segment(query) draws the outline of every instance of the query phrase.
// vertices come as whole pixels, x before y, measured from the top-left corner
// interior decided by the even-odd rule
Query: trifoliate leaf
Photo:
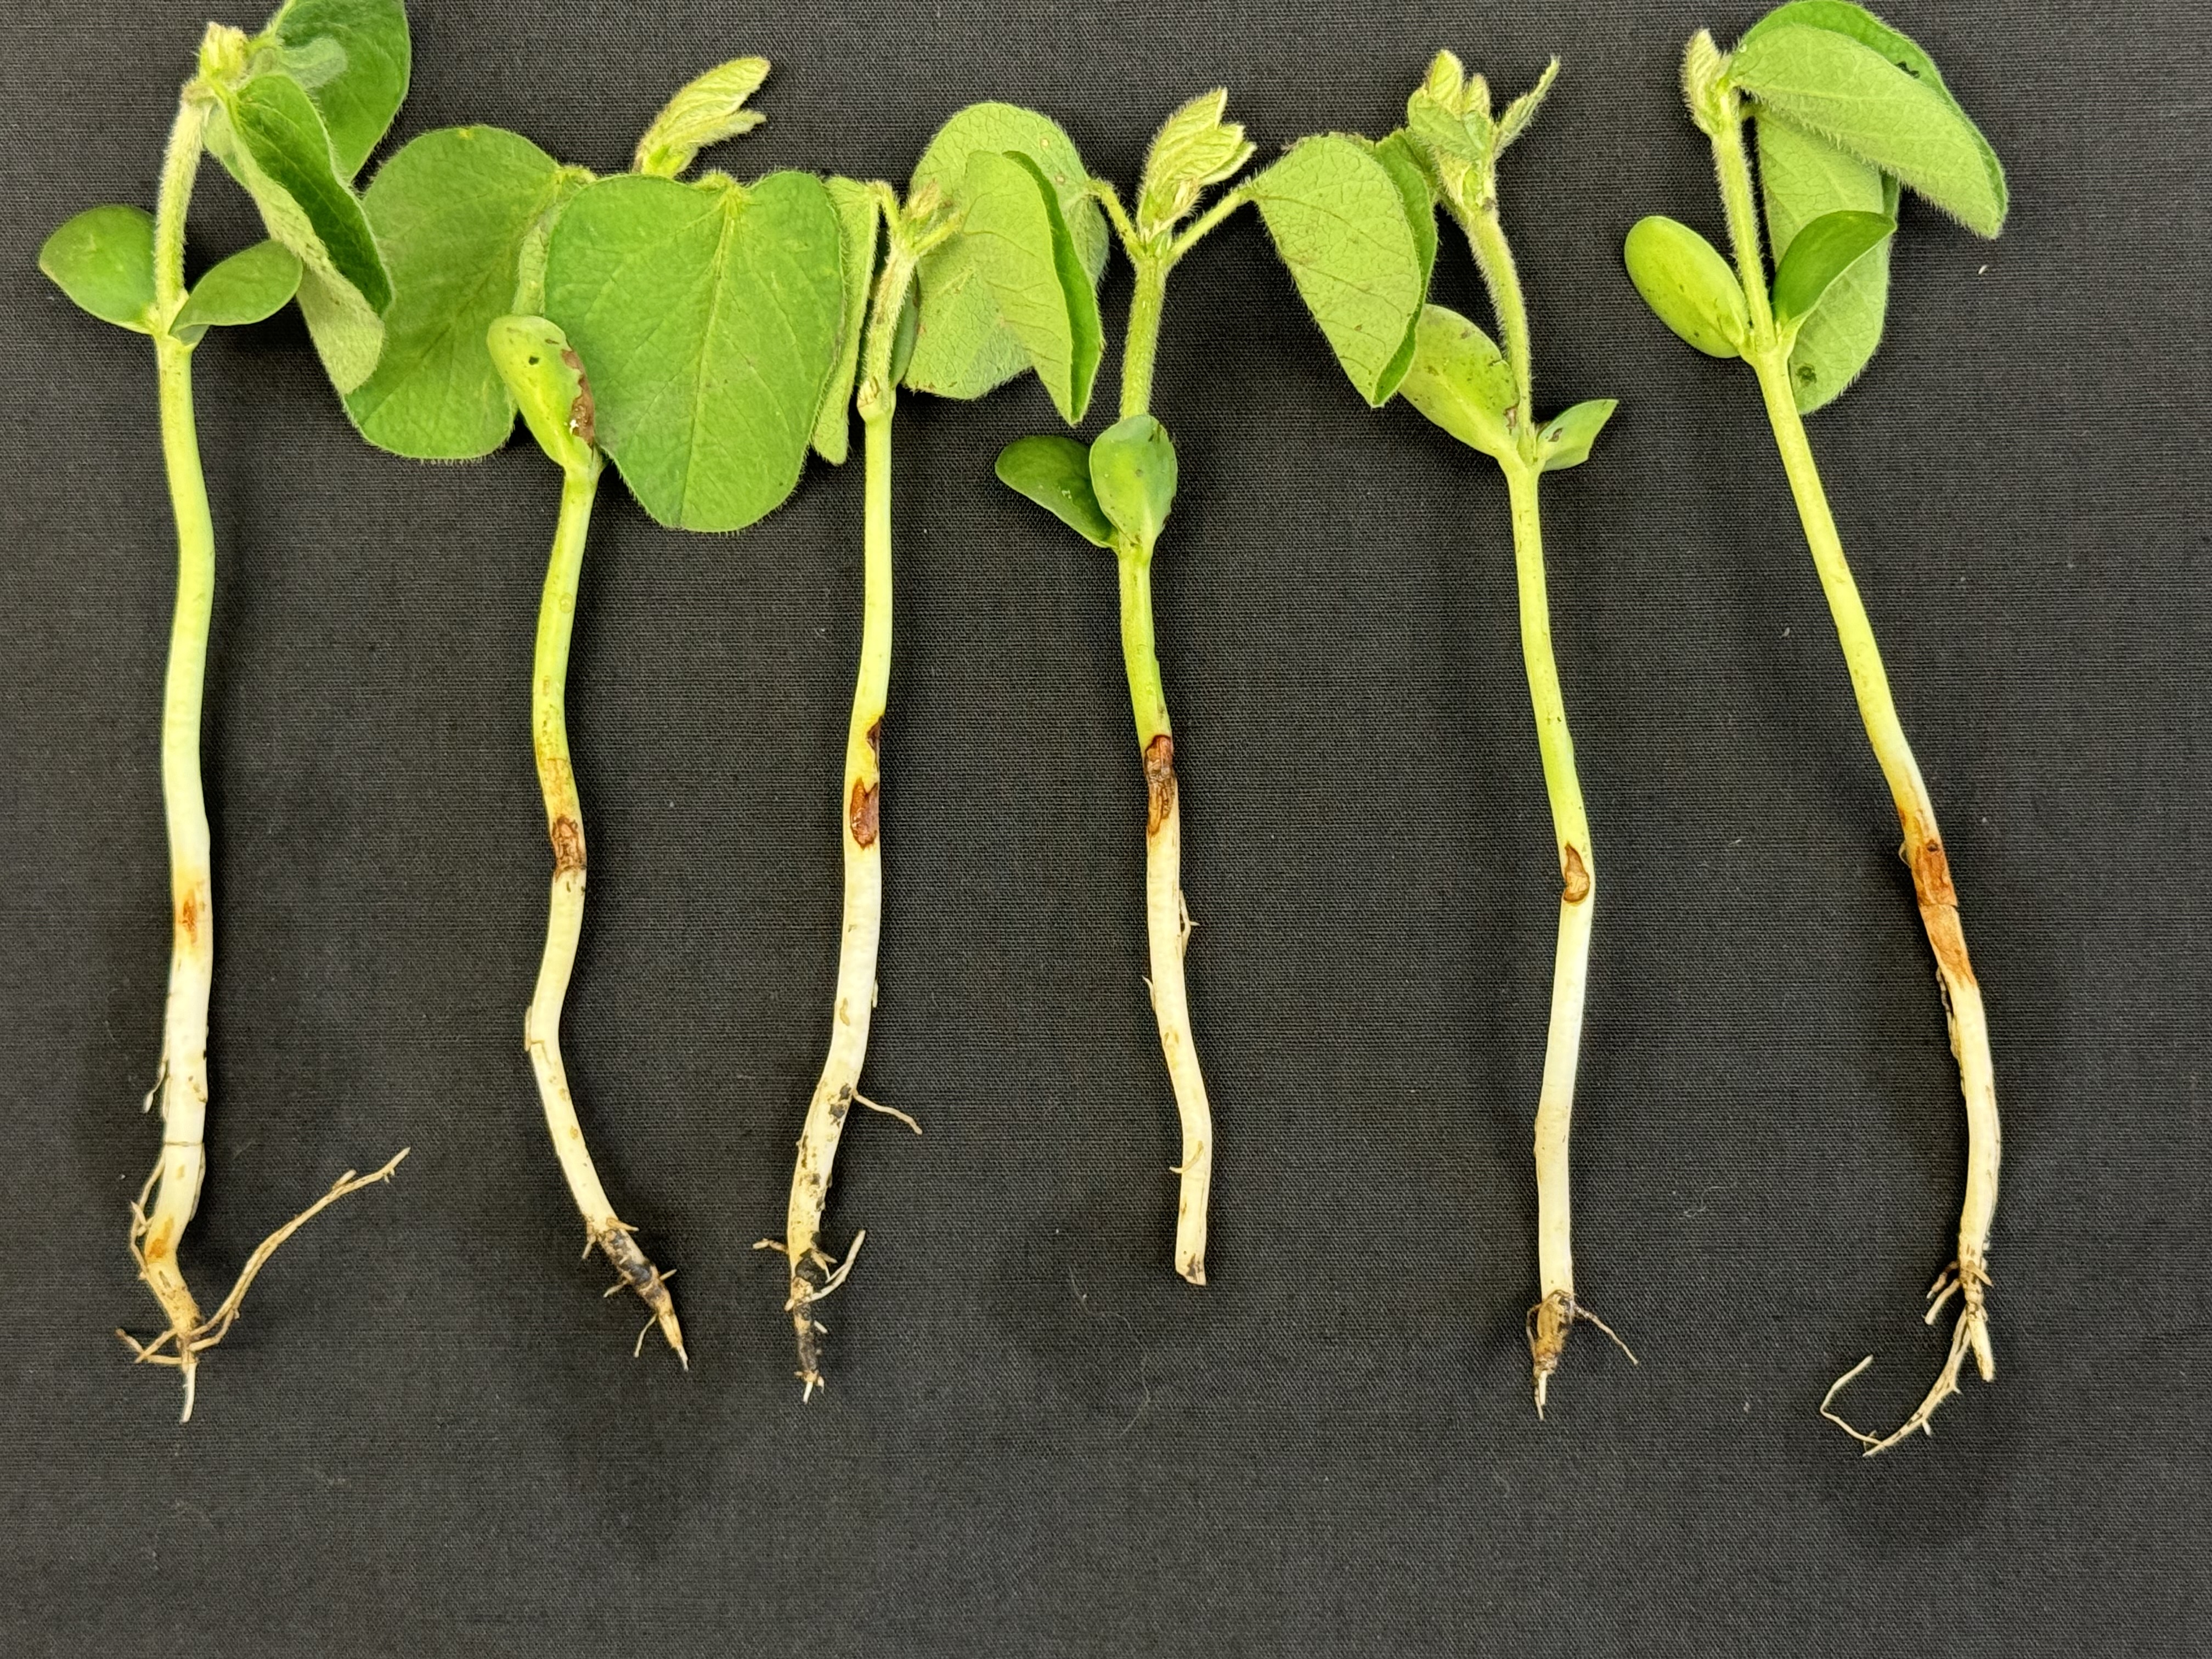
[[[545,313],[562,329],[591,374],[599,445],[614,459],[637,501],[660,523],[697,531],[732,531],[752,523],[781,503],[797,483],[839,346],[844,308],[838,218],[825,185],[815,176],[785,171],[744,188],[711,173],[695,185],[635,173],[602,180],[581,191],[564,210],[554,232],[544,277]]]
[[[1030,368],[1031,360],[999,314],[993,294],[973,263],[968,238],[957,235],[921,260],[915,342],[902,381],[915,389],[957,398],[977,398]],[[1073,142],[1060,127],[1042,114],[1003,103],[973,105],[953,116],[936,134],[915,167],[907,198],[910,204],[933,185],[954,210],[964,210],[968,161],[978,151],[1020,152],[1036,162],[1050,180],[1081,265],[1095,288],[1107,255],[1107,230]]]
[[[1561,62],[1556,56],[1550,58],[1534,86],[1509,104],[1498,120],[1495,150],[1499,154],[1522,136],[1531,124],[1557,79]]]
[[[1738,278],[1722,255],[1697,230],[1662,216],[1650,216],[1632,228],[1626,240],[1623,255],[1632,280],[1653,312],[1680,337],[1705,354],[1723,359],[1740,356],[1750,330],[1747,307]]]
[[[1334,134],[1304,139],[1249,186],[1281,257],[1353,386],[1371,405],[1380,406],[1390,395],[1402,348],[1417,321],[1425,295],[1427,274],[1401,186],[1388,166],[1364,142]]]
[[[994,469],[1000,480],[1018,493],[1042,506],[1089,541],[1100,547],[1110,546],[1115,527],[1100,506],[1091,478],[1089,447],[1077,440],[1060,434],[1039,434],[1017,440],[1000,452]]]
[[[154,220],[143,209],[125,205],[104,205],[86,210],[64,222],[46,239],[39,254],[39,267],[78,307],[99,319],[141,333],[150,333],[155,295],[153,257]]]
[[[1138,198],[1135,222],[1140,236],[1149,239],[1174,226],[1192,211],[1204,189],[1233,177],[1255,155],[1255,146],[1245,141],[1243,126],[1223,121],[1228,94],[1217,88],[1187,101],[1162,125],[1150,144]]]
[[[770,64],[765,58],[750,57],[728,62],[694,79],[669,100],[641,137],[635,152],[634,169],[641,173],[674,179],[689,169],[700,150],[762,125],[766,117],[743,106],[769,74]]]

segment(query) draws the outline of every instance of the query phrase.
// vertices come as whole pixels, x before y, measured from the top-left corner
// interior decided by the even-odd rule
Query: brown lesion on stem
[[[196,886],[186,892],[177,910],[178,929],[187,945],[196,946],[198,943],[200,915],[198,890]]]
[[[851,835],[855,844],[861,848],[872,847],[878,840],[879,830],[879,802],[880,785],[855,778],[848,802],[848,820]]]
[[[1158,835],[1175,807],[1177,784],[1174,766],[1174,744],[1171,735],[1162,732],[1152,738],[1144,750],[1144,771],[1148,793],[1147,836]]]
[[[583,363],[573,348],[563,348],[561,361],[578,377],[579,391],[571,405],[568,423],[571,431],[586,446],[596,445],[595,403]]]
[[[1907,820],[1905,843],[1900,851],[1911,871],[1917,905],[1931,945],[1944,975],[1958,984],[1971,985],[1976,983],[1960,919],[1958,897],[1943,845],[1935,836],[1923,836],[1914,845],[1914,825]]]
[[[550,840],[554,852],[556,874],[580,873],[586,870],[585,844],[580,825],[573,815],[563,813],[554,819],[550,827]]]
[[[1523,1324],[1531,1355],[1533,1389],[1535,1408],[1540,1419],[1543,1417],[1550,1378],[1559,1369],[1569,1335],[1577,1321],[1591,1323],[1610,1338],[1633,1364],[1641,1364],[1634,1352],[1609,1325],[1577,1301],[1570,1291],[1554,1291],[1528,1310]]]
[[[688,1370],[688,1355],[668,1285],[671,1275],[664,1273],[644,1254],[633,1237],[633,1230],[617,1220],[592,1231],[592,1240],[616,1270],[619,1280],[608,1294],[627,1288],[635,1293],[649,1309],[665,1340]],[[641,1350],[644,1332],[640,1334]]]
[[[882,732],[884,716],[879,714],[868,727],[864,736],[872,756],[880,765],[882,753]]]
[[[1586,901],[1592,890],[1592,881],[1585,858],[1579,848],[1571,842],[1564,844],[1562,861],[1563,900],[1571,905]]]

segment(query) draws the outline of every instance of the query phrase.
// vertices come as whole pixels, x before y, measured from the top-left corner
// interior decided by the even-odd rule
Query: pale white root
[[[819,1244],[831,1173],[845,1123],[855,1102],[875,1107],[859,1092],[875,999],[882,911],[882,858],[874,821],[862,821],[867,841],[863,845],[848,821],[845,836],[844,909],[830,1047],[802,1129],[787,1207],[786,1237],[775,1246],[789,1259],[789,1293],[786,1306],[793,1319],[804,1401],[824,1383],[820,1339],[827,1328],[813,1317],[811,1306],[842,1284],[860,1246],[857,1237],[842,1267]]]
[[[667,1278],[635,1243],[631,1227],[617,1217],[596,1170],[577,1115],[560,1047],[559,1025],[581,932],[586,884],[580,834],[570,818],[560,821],[574,833],[570,845],[556,831],[557,867],[551,887],[546,942],[535,993],[525,1018],[525,1040],[557,1160],[587,1230],[586,1254],[596,1246],[615,1268],[622,1284],[636,1293],[652,1311],[654,1322],[687,1370],[688,1358]]]
[[[1154,808],[1147,833],[1146,887],[1151,998],[1178,1110],[1182,1139],[1181,1161],[1171,1169],[1180,1180],[1174,1250],[1175,1270],[1192,1285],[1205,1285],[1209,1197],[1214,1143],[1210,1105],[1193,1037],[1184,974],[1184,956],[1193,927],[1180,884],[1180,803],[1173,773],[1167,773],[1164,811],[1159,810],[1160,779],[1151,777]]]

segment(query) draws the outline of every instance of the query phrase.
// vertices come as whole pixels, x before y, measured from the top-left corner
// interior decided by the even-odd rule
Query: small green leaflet
[[[867,185],[833,176],[824,180],[838,217],[844,309],[839,357],[824,392],[811,440],[814,451],[831,465],[842,465],[848,457],[852,404],[871,297],[882,210],[875,191]]]
[[[210,138],[254,200],[270,234],[299,257],[303,267],[298,297],[315,344],[334,385],[343,393],[363,383],[373,371],[384,341],[380,313],[391,301],[390,283],[360,204],[332,168],[330,141],[306,92],[287,76],[264,73],[224,94],[221,136],[211,127]]]
[[[191,291],[171,325],[171,331],[186,344],[196,344],[210,326],[246,325],[267,319],[295,296],[303,270],[298,258],[278,242],[265,240],[227,258],[206,272]]]
[[[700,150],[763,125],[766,117],[743,106],[764,81],[772,67],[765,58],[750,57],[727,62],[694,79],[671,99],[641,139],[635,154],[635,172],[674,179],[690,168]]]
[[[1896,214],[1898,185],[1872,167],[1778,118],[1761,118],[1756,122],[1759,177],[1769,234],[1778,264],[1785,258],[1794,237],[1807,225],[1827,213],[1845,210]],[[1827,290],[1818,309],[1802,321],[1788,363],[1796,400],[1801,412],[1811,412],[1841,393],[1856,377],[1877,349],[1883,332],[1889,276],[1890,243],[1885,242],[1852,265]]]
[[[154,220],[144,210],[127,205],[104,205],[83,210],[57,228],[43,243],[38,266],[77,306],[98,319],[140,332],[151,332],[155,294],[153,265]]]
[[[1088,460],[1091,485],[1099,509],[1116,531],[1142,553],[1149,556],[1169,516],[1177,484],[1177,457],[1165,428],[1149,413],[1127,416],[1103,432],[1091,446]]]
[[[973,263],[968,238],[957,234],[921,261],[915,343],[902,382],[915,389],[960,399],[980,397],[1030,368],[1029,355],[1000,317],[993,294]],[[938,132],[917,164],[908,191],[909,203],[933,183],[956,210],[969,205],[965,191],[969,159],[978,151],[1018,152],[1036,161],[1053,185],[1078,257],[1094,287],[1107,259],[1107,230],[1073,142],[1059,125],[1039,113],[1002,103],[987,101],[956,113]]]
[[[1401,129],[1374,145],[1374,154],[1389,173],[1401,196],[1419,264],[1421,292],[1425,299],[1431,280],[1438,242],[1434,198],[1430,182],[1411,137]],[[1409,331],[1377,385],[1384,401],[1396,391],[1411,366],[1416,348],[1417,327]]]
[[[1895,233],[1895,221],[1881,214],[1842,211],[1825,215],[1800,231],[1778,268],[1771,292],[1777,323],[1783,325],[1812,315],[1833,283]]]
[[[961,234],[971,264],[992,295],[999,316],[1021,345],[1064,420],[1078,424],[1085,414],[1103,351],[1103,336],[1096,294],[1060,210],[1054,186],[1036,162],[1022,154],[977,151],[969,157],[962,192],[967,203]]]
[[[1217,88],[1191,99],[1172,113],[1157,131],[1147,151],[1134,213],[1139,237],[1150,237],[1167,232],[1191,212],[1204,189],[1225,181],[1249,163],[1256,148],[1245,140],[1243,126],[1223,121],[1228,95],[1225,88]]]
[[[1749,334],[1748,312],[1741,288],[1726,260],[1698,232],[1665,216],[1649,216],[1632,228],[1625,242],[1624,258],[1632,280],[1655,314],[1683,339],[1707,355],[1722,358],[1738,357]]]
[[[278,66],[303,86],[326,127],[337,172],[341,179],[350,181],[388,129],[406,94],[410,74],[410,40],[404,0],[288,0],[264,27],[262,40],[278,48]]]
[[[845,306],[837,213],[820,178],[783,171],[744,188],[712,174],[694,185],[637,174],[605,179],[579,192],[562,214],[554,233],[544,277],[545,313],[564,330],[591,374],[599,439],[647,513],[664,524],[696,531],[732,531],[752,523],[781,504],[796,484],[838,352]]]
[[[1089,447],[1079,441],[1060,434],[1039,434],[1017,440],[1000,452],[994,468],[1001,483],[1046,508],[1091,544],[1103,548],[1111,544],[1115,527],[1100,506],[1091,480]]]
[[[1248,187],[1298,289],[1356,389],[1373,406],[1381,406],[1395,389],[1392,374],[1402,374],[1401,349],[1419,318],[1427,277],[1404,195],[1391,169],[1364,142],[1337,134],[1304,139]]]
[[[1998,234],[2005,217],[2008,197],[2001,167],[1978,130],[1944,88],[1921,81],[1869,45],[1830,28],[1786,24],[1748,36],[1730,61],[1729,81],[1770,112],[1883,170],[1984,237]]]
[[[1538,454],[1541,471],[1560,471],[1577,465],[1587,459],[1594,442],[1618,407],[1617,399],[1592,399],[1572,405],[1545,426],[1538,435]]]
[[[1416,328],[1417,348],[1401,395],[1426,418],[1468,447],[1503,462],[1518,456],[1511,419],[1517,394],[1515,375],[1494,342],[1473,321],[1446,307],[1426,305]]]
[[[345,397],[347,412],[371,444],[415,459],[458,460],[488,455],[507,441],[515,410],[508,389],[484,349],[490,323],[529,300],[521,291],[526,256],[547,221],[581,185],[582,177],[517,134],[489,126],[433,131],[411,141],[380,168],[362,199],[368,220],[389,262],[395,297],[385,317],[387,340],[373,376]]]
[[[489,324],[483,342],[485,352],[531,432],[550,459],[570,474],[587,474],[595,465],[593,398],[580,362],[560,329],[542,316],[507,314]]]

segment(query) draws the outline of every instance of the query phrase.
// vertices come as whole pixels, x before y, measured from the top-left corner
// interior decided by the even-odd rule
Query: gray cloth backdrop
[[[150,353],[75,311],[32,263],[40,240],[77,208],[149,203],[205,1],[63,5],[0,57],[0,1645],[13,1655],[2160,1655],[2201,1650],[2207,1616],[2207,292],[2212,280],[2203,8],[1899,4],[2008,163],[2018,207],[1993,246],[1911,204],[1897,260],[1890,338],[1813,435],[1955,860],[2007,1113],[1991,1389],[1971,1382],[1933,1439],[1869,1465],[1814,1413],[1828,1380],[1873,1350],[1856,1414],[1893,1422],[1919,1396],[1942,1352],[1919,1299],[1950,1253],[1963,1163],[1960,1103],[1894,827],[1747,372],[1694,355],[1644,312],[1616,251],[1638,216],[1663,210],[1718,233],[1709,162],[1675,90],[1677,56],[1700,22],[1731,35],[1753,20],[1671,3],[834,8],[420,0],[414,93],[393,139],[465,120],[506,125],[604,171],[700,69],[761,52],[766,129],[708,158],[902,179],[934,127],[957,106],[1003,97],[1053,112],[1126,188],[1147,136],[1183,97],[1220,82],[1264,149],[1328,128],[1379,132],[1437,46],[1510,91],[1556,50],[1565,72],[1504,171],[1546,406],[1618,395],[1622,411],[1587,465],[1547,487],[1559,651],[1602,874],[1576,1133],[1579,1285],[1643,1358],[1577,1338],[1540,1425],[1528,1400],[1522,1310],[1534,1297],[1528,1158],[1558,889],[1519,655],[1504,495],[1495,471],[1401,406],[1370,412],[1351,392],[1253,219],[1221,230],[1175,275],[1155,400],[1182,457],[1182,494],[1159,568],[1160,635],[1184,784],[1196,1025],[1221,1127],[1212,1284],[1188,1287],[1166,1264],[1176,1144],[1141,978],[1142,815],[1109,565],[997,484],[990,463],[1012,436],[1055,425],[1033,380],[973,406],[910,398],[899,416],[897,648],[884,841],[890,869],[872,1092],[926,1126],[856,1120],[831,1212],[833,1239],[865,1225],[860,1268],[828,1314],[832,1386],[802,1409],[776,1261],[791,1150],[828,1025],[838,896],[838,774],[858,626],[860,469],[811,467],[793,501],[735,539],[682,537],[607,489],[581,596],[572,720],[592,839],[592,901],[568,1032],[583,1114],[622,1213],[678,1269],[692,1370],[608,1302],[546,1145],[520,1038],[550,866],[526,746],[527,663],[556,490],[551,468],[524,445],[472,467],[422,468],[372,452],[347,427],[295,321],[219,335],[198,356],[222,581],[209,685],[208,781],[218,827],[211,1170],[187,1267],[219,1287],[264,1232],[347,1168],[412,1146],[398,1181],[346,1202],[278,1257],[204,1376],[198,1420],[177,1425],[173,1376],[131,1368],[110,1328],[150,1321],[125,1250],[125,1207],[147,1169],[167,943],[155,732],[173,544],[161,483]],[[255,234],[229,181],[205,170],[196,257]],[[1448,240],[1437,297],[1481,314],[1465,248]]]

